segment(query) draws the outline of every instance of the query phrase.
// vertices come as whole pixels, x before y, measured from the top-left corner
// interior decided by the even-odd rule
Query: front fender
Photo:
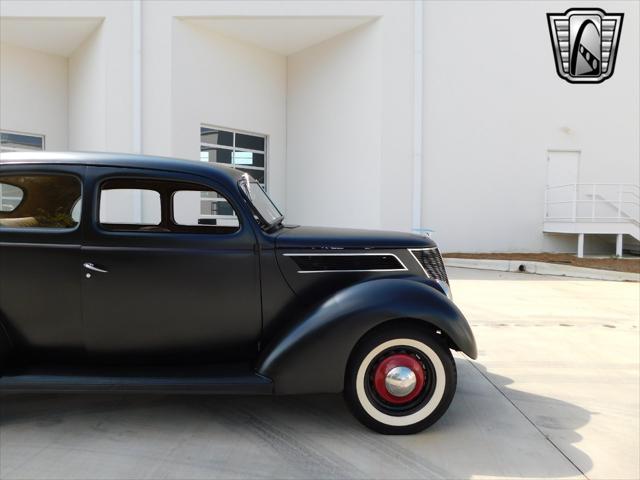
[[[410,319],[441,330],[451,341],[454,348],[473,358],[477,357],[476,343],[468,322],[458,308],[442,293],[429,285],[411,279],[376,279],[351,286],[335,294],[294,326],[273,339],[260,356],[257,370],[274,381],[276,393],[288,394],[297,393],[341,392],[343,388],[345,370],[351,352],[358,341],[371,329],[387,321],[397,319]]]

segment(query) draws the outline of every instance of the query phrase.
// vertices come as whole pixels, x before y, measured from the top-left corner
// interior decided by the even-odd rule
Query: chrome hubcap
[[[416,386],[417,382],[416,375],[410,368],[403,366],[398,366],[390,369],[385,378],[385,387],[389,393],[397,397],[404,397],[412,393]]]

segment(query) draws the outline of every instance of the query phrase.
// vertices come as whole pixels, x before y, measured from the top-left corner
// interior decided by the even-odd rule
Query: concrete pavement
[[[487,376],[534,425],[588,478],[598,479],[640,478],[640,426],[639,422],[640,402],[639,347],[640,283],[583,280],[522,274],[482,272],[462,269],[455,272],[456,279],[454,287],[461,307],[471,320],[480,349],[477,367],[490,372]]]
[[[447,415],[423,434],[403,437],[382,437],[363,428],[348,413],[339,395],[322,395],[298,397],[192,397],[145,395],[25,395],[0,397],[0,478],[432,478],[455,479],[480,478],[639,478],[639,319],[640,291],[639,284],[582,280],[498,272],[450,269],[455,299],[473,324],[481,355],[475,363],[458,354],[459,389]]]

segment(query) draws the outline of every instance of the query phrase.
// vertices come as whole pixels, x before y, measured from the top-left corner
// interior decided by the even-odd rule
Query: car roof
[[[135,168],[186,173],[235,182],[243,176],[244,172],[233,168],[213,163],[156,156],[116,153],[74,152],[60,152],[34,151],[32,152],[13,152],[0,154],[0,164],[23,164],[28,165],[35,164],[68,165],[104,166],[120,168]]]

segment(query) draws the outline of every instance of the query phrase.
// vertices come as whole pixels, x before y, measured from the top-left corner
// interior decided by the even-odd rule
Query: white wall
[[[131,4],[127,2],[101,2],[96,4],[96,12],[105,15],[102,23],[69,57],[69,76],[70,150],[126,152],[133,152],[132,57],[131,41],[132,34]]]
[[[77,19],[81,21],[88,19],[102,22],[97,31],[78,43],[76,50],[69,53],[68,58],[61,57],[66,66],[69,62],[69,98],[65,97],[65,112],[69,102],[68,113],[64,117],[65,124],[69,122],[70,143],[58,144],[55,150],[64,150],[68,148],[98,151],[102,150],[128,152],[132,151],[132,3],[128,1],[97,0],[66,2],[43,0],[26,2],[22,1],[2,0],[0,13],[4,16],[18,18],[32,18],[51,23]],[[37,41],[46,40],[47,31],[51,43],[59,46],[66,43],[78,34],[61,35],[59,39],[46,28]],[[35,69],[28,82],[46,83],[50,80],[47,75],[41,75]],[[39,122],[34,114],[29,122]],[[91,85],[87,85],[82,79],[90,79]],[[48,143],[48,149],[55,149]],[[65,76],[65,91],[67,81]],[[5,111],[4,105],[0,110]]]
[[[411,226],[411,180],[413,88],[413,2],[309,1],[276,3],[259,1],[233,2],[164,1],[143,3],[143,151],[148,154],[177,155],[193,158],[196,153],[195,118],[188,119],[189,127],[182,126],[188,115],[183,116],[180,112],[187,105],[222,117],[241,116],[221,107],[228,104],[225,98],[200,98],[207,108],[187,97],[196,95],[195,90],[187,94],[178,86],[212,83],[228,87],[229,99],[236,99],[234,84],[213,77],[200,79],[175,80],[187,76],[180,68],[187,66],[185,72],[192,72],[196,57],[205,63],[197,69],[213,70],[207,64],[220,55],[224,55],[215,44],[226,44],[234,53],[241,43],[207,32],[210,39],[199,45],[205,34],[187,33],[189,18],[273,18],[295,22],[311,18],[377,18],[375,29],[379,33],[368,35],[367,57],[378,55],[377,66],[369,71],[373,77],[365,79],[365,89],[375,84],[378,88],[374,102],[378,105],[377,110],[365,107],[380,123],[378,136],[374,139],[377,151],[367,169],[377,171],[378,184],[369,187],[379,192],[378,196],[356,215],[340,220],[341,224],[409,230]],[[274,133],[270,138],[269,183],[270,193],[291,219],[290,209],[306,199],[296,196],[284,199],[284,183],[287,176],[287,193],[291,193],[290,185],[299,179],[292,180],[289,165],[273,164],[286,158],[289,163],[296,155],[282,149],[282,158],[275,142],[279,140]],[[245,103],[252,111],[249,122],[262,123],[264,99],[254,103],[254,92]],[[318,208],[307,202],[308,208],[300,220],[306,223],[318,220]],[[346,67],[345,80],[367,60],[357,60]],[[358,136],[362,136],[360,120],[348,126]],[[331,153],[340,156],[342,144],[338,143]],[[251,56],[244,54],[235,63],[240,64]],[[281,102],[289,107],[293,99],[288,97]],[[295,81],[290,72],[285,82]],[[287,129],[294,127],[294,122],[287,121]],[[392,160],[380,163],[378,158],[388,158]],[[257,127],[256,132],[271,133]],[[245,44],[244,49],[256,48]],[[267,88],[255,92],[264,92]]]
[[[562,12],[569,6],[562,2],[457,2],[432,1],[425,3],[425,114],[424,225],[436,230],[435,237],[446,251],[533,251],[575,248],[575,244],[563,242],[558,236],[544,236],[542,232],[544,189],[546,182],[546,152],[550,149],[581,150],[580,182],[639,182],[639,122],[640,86],[638,2],[608,2],[602,7],[611,12],[626,12],[614,76],[599,85],[572,85],[556,75],[545,14],[549,12]]]
[[[212,2],[167,1],[142,3],[142,121],[143,153],[198,158],[200,123],[260,132],[269,136],[268,179],[270,192],[292,222],[405,230],[411,229],[414,84],[414,3],[385,1]],[[638,182],[640,149],[639,4],[635,2],[606,2],[605,10],[625,13],[615,75],[600,85],[572,85],[556,76],[545,13],[562,11],[571,6],[563,2],[437,1],[424,2],[424,159],[423,226],[435,229],[435,237],[446,251],[529,251],[574,249],[574,240],[541,233],[548,149],[581,150],[581,182]],[[21,2],[2,0],[2,16],[47,18],[104,17],[101,28],[70,56],[67,100],[65,59],[32,51],[2,53],[0,127],[47,134],[48,148],[130,151],[132,146],[132,4],[128,2],[92,1],[62,2],[53,1]],[[376,18],[371,23],[287,57],[193,26],[189,18],[270,18],[293,22],[307,18]],[[41,101],[24,101],[36,94]]]
[[[171,77],[172,82],[171,105],[171,154],[180,158],[199,159],[200,143],[200,125],[204,124],[248,131],[267,135],[267,183],[269,191],[277,203],[284,206],[285,188],[286,57],[231,39],[178,19],[173,22],[173,51]]]
[[[106,123],[106,109],[107,105],[106,92],[107,87],[106,82],[105,40],[103,28],[99,28],[69,57],[69,123],[70,127],[69,140],[69,149],[83,151],[103,151],[107,149]]]
[[[380,83],[381,60],[378,24],[373,22],[292,55],[288,58],[287,109],[287,217],[289,222],[331,226],[356,227],[380,227],[380,164],[381,106]]]
[[[413,144],[414,140],[413,123],[414,99],[414,30],[414,2],[378,2],[381,9],[378,23],[381,31],[380,52],[382,56],[380,94],[381,108],[379,113],[382,124],[380,136],[381,161],[380,170],[380,224],[382,228],[401,231],[410,231],[412,227]]]
[[[67,146],[68,127],[67,116],[67,58],[5,44],[0,44],[0,129],[45,135],[46,150],[65,150]]]

